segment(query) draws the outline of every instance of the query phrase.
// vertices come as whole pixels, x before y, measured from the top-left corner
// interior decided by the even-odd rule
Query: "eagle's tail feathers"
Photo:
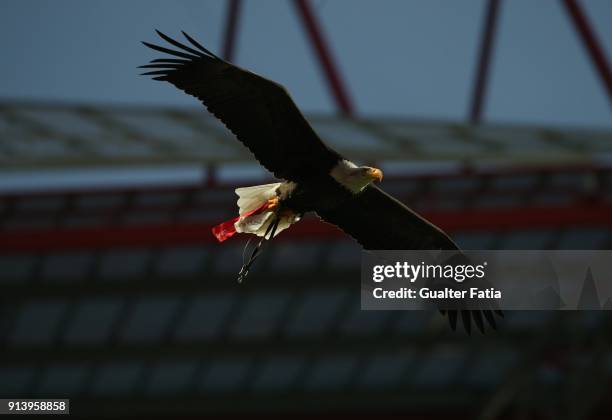
[[[260,185],[254,186],[237,188],[235,191],[239,198],[237,202],[240,214],[244,214],[258,207],[268,200],[278,195],[278,188],[282,183],[273,183],[271,184]]]

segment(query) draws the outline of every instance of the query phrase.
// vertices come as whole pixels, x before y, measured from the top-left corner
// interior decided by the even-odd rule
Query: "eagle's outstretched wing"
[[[228,129],[252,152],[257,160],[277,177],[297,182],[328,174],[342,157],[324,144],[303,116],[287,92],[281,85],[220,59],[184,32],[184,36],[191,46],[178,42],[157,31],[160,37],[179,50],[175,50],[143,42],[148,47],[178,58],[158,58],[141,67],[153,70],[142,74],[153,76],[155,80],[167,81],[200,100],[211,113],[225,124]],[[367,249],[458,249],[446,234],[422,218],[398,201],[374,186],[368,186],[366,190],[335,210],[317,212],[324,220],[338,226],[356,239]],[[461,311],[466,330],[470,331],[471,319],[482,329],[482,314],[494,328],[496,322],[489,311]],[[456,327],[457,311],[447,311],[451,326]],[[380,221],[377,225],[372,223],[373,217]]]
[[[287,92],[281,85],[225,61],[213,54],[184,32],[184,36],[191,46],[184,45],[157,31],[160,37],[179,50],[174,50],[144,42],[147,47],[177,57],[156,59],[141,67],[153,70],[142,74],[154,76],[155,80],[166,81],[200,100],[211,113],[225,124],[228,129],[251,151],[259,162],[277,177],[297,182],[323,171],[327,174],[340,159],[340,155],[325,145],[320,139],[299,110]]]
[[[447,234],[417,214],[405,205],[376,186],[370,185],[359,194],[332,210],[326,209],[317,210],[317,214],[325,221],[337,226],[351,236],[367,250],[459,250],[458,246],[450,238]],[[483,316],[491,327],[496,328],[494,313],[503,316],[500,310],[488,309],[480,311],[460,310],[462,320],[466,331],[470,332],[472,321],[480,331],[484,330]],[[448,316],[451,327],[455,330],[458,316],[457,311],[452,310],[441,312]]]
[[[459,250],[458,246],[441,230],[420,216],[402,203],[373,184],[369,184],[363,191],[333,210],[316,210],[317,214],[325,221],[337,226],[350,235],[366,249],[371,250]]]

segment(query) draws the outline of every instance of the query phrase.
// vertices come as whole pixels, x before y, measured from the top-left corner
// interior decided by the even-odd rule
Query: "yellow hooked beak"
[[[381,182],[383,179],[383,172],[379,169],[375,168],[371,168],[368,173],[373,179],[379,181],[377,182]]]

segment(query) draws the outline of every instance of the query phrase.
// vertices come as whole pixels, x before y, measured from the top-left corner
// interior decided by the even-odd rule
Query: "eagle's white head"
[[[351,162],[346,160],[342,160],[331,170],[330,174],[335,180],[346,188],[354,193],[358,193],[374,181],[382,181],[383,177],[383,172],[379,169],[367,166],[358,166]]]

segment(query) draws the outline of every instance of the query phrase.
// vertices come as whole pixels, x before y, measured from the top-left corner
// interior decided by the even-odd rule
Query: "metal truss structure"
[[[295,6],[296,11],[303,24],[305,32],[318,60],[331,94],[340,114],[349,117],[355,116],[355,107],[350,99],[350,95],[336,64],[316,15],[308,0],[291,0]],[[468,115],[469,121],[474,124],[479,124],[482,120],[482,116],[485,109],[485,102],[491,65],[491,60],[495,52],[495,41],[497,29],[497,23],[501,14],[503,0],[487,0],[483,21],[478,57],[472,89],[471,102]],[[600,42],[595,31],[581,5],[579,0],[558,0],[565,10],[578,36],[582,42],[606,93],[612,105],[612,70],[606,56],[605,51]],[[234,57],[237,41],[242,0],[229,0],[224,35],[223,47],[224,57],[231,61]]]

